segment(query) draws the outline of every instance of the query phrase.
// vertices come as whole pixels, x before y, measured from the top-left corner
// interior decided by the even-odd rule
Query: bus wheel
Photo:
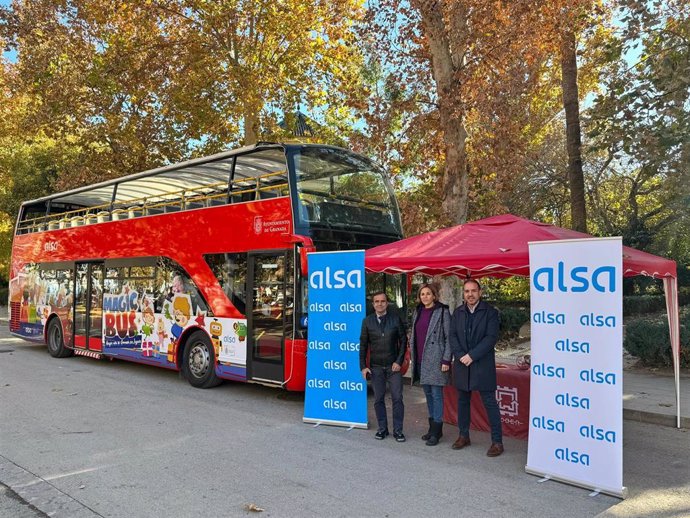
[[[58,318],[54,318],[48,323],[47,338],[47,345],[49,354],[56,358],[62,358],[74,355],[73,354],[73,350],[66,347],[64,343],[62,326],[60,321]]]
[[[223,381],[216,376],[215,369],[216,360],[215,358],[214,349],[208,336],[203,331],[195,331],[190,335],[186,341],[183,355],[182,368],[184,375],[192,386],[199,388],[210,388],[218,385]]]

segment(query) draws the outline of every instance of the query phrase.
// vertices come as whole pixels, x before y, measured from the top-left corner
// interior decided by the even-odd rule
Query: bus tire
[[[182,369],[184,375],[191,385],[197,388],[210,388],[220,384],[222,380],[216,376],[215,369],[216,361],[214,349],[208,335],[202,331],[195,331],[188,336],[185,344],[182,361]]]
[[[63,332],[62,326],[59,318],[52,318],[48,324],[48,327],[46,335],[46,341],[49,354],[53,357],[58,358],[63,358],[71,356],[74,354],[73,350],[66,347],[64,343]]]

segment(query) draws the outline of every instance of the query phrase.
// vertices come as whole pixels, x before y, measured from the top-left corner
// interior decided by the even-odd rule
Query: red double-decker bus
[[[23,203],[15,229],[10,276],[10,331],[29,340],[45,341],[52,357],[65,357],[75,354],[123,359],[182,371],[193,387],[209,388],[226,379],[262,383],[294,390],[304,390],[307,343],[307,302],[306,257],[307,251],[363,249],[402,238],[398,208],[387,175],[366,158],[340,148],[318,145],[260,143],[260,144],[160,168]]]

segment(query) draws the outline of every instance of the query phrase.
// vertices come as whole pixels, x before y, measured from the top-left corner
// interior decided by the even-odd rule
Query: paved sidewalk
[[[672,427],[676,427],[676,400],[673,374],[642,370],[629,369],[623,371],[623,414],[626,419]],[[681,428],[690,428],[690,375],[686,372],[681,372],[680,380],[681,412]]]

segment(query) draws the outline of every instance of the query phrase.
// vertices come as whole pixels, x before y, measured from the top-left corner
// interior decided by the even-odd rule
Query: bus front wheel
[[[60,321],[58,318],[54,318],[48,323],[47,338],[47,345],[49,354],[56,358],[64,358],[73,355],[73,350],[66,347],[64,343],[62,326]]]
[[[216,361],[214,348],[208,336],[203,331],[195,331],[188,337],[184,348],[182,365],[183,373],[191,385],[198,388],[210,388],[218,385],[223,381],[216,376],[215,369]]]

